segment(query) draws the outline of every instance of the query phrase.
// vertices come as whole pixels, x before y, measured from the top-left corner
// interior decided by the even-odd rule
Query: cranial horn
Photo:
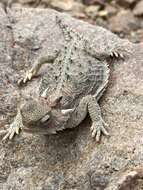
[[[72,108],[74,109],[63,109],[61,110],[62,114],[65,114],[63,115],[71,113],[76,109]]]
[[[49,115],[45,115],[41,120],[42,123],[46,122],[50,117]]]

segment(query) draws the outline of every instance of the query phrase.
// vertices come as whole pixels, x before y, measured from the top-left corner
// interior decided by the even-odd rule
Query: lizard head
[[[20,109],[22,120],[24,126],[23,130],[27,132],[45,134],[52,134],[61,129],[61,131],[63,127],[69,118],[70,117],[70,113],[74,110],[72,109],[62,110],[58,108],[54,107],[51,107],[51,106],[47,104],[46,100],[36,100],[30,99],[32,100],[28,100]]]

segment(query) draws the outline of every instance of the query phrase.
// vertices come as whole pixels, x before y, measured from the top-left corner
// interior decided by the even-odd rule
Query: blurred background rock
[[[131,41],[137,43],[143,41],[143,0],[107,0],[109,1],[103,0],[13,0],[12,7],[15,6],[33,7],[36,8],[52,8],[61,12],[66,12],[77,18],[81,19],[93,24],[102,26],[108,29],[117,34],[122,38],[127,38]],[[1,0],[1,2],[4,1],[6,2],[8,0]]]

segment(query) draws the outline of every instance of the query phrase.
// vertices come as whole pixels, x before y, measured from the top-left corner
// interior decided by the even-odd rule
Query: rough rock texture
[[[65,21],[71,26],[88,37],[90,41],[94,43],[97,48],[102,44],[105,48],[119,44],[125,44],[130,52],[125,58],[125,60],[115,61],[111,66],[111,75],[108,89],[100,102],[103,112],[105,120],[109,123],[109,129],[111,136],[109,139],[103,137],[101,144],[96,144],[91,137],[88,118],[78,127],[74,129],[65,131],[53,136],[34,136],[30,134],[23,133],[21,136],[16,138],[11,142],[4,143],[0,142],[0,190],[6,190],[10,189],[19,190],[100,190],[104,189],[113,190],[126,190],[129,183],[130,189],[142,189],[143,185],[142,177],[140,172],[133,181],[134,175],[131,175],[131,181],[124,185],[125,180],[121,180],[125,171],[129,170],[134,171],[134,166],[140,166],[143,162],[143,79],[143,44],[132,44],[127,41],[120,39],[109,31],[97,26],[93,26],[83,22],[73,19],[64,14]],[[0,126],[3,130],[4,124],[9,123],[16,113],[16,107],[19,101],[20,93],[23,97],[27,94],[36,95],[35,89],[40,78],[35,79],[24,88],[18,89],[16,82],[24,72],[34,61],[39,54],[43,54],[47,52],[54,52],[55,49],[60,48],[63,41],[59,27],[54,23],[54,19],[57,12],[51,10],[13,9],[8,15],[0,8],[0,74]]]

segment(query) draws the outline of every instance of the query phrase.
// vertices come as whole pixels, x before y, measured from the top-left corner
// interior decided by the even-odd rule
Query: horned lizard
[[[39,89],[39,96],[36,100],[32,99],[28,100],[18,108],[17,114],[13,122],[8,129],[3,139],[4,140],[8,138],[12,139],[15,134],[19,134],[20,130],[21,129],[28,132],[40,134],[54,134],[66,128],[73,128],[79,125],[84,119],[89,112],[92,121],[91,130],[92,137],[95,137],[96,141],[99,141],[102,134],[108,136],[109,134],[105,127],[108,126],[103,119],[98,101],[102,95],[107,86],[109,77],[109,68],[106,59],[110,56],[123,57],[121,53],[111,50],[107,52],[101,52],[94,48],[86,38],[82,35],[64,23],[63,17],[57,16],[55,19],[65,39],[64,47],[55,53],[55,56],[49,56],[41,57],[19,82],[19,85],[31,80],[36,75],[43,64],[48,64],[50,65],[48,73],[42,77]]]

